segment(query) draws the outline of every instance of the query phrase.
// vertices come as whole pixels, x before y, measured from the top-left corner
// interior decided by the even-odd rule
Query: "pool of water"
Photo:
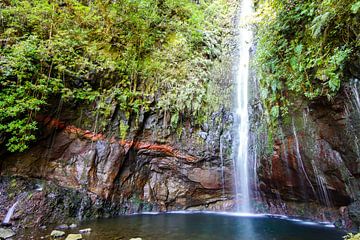
[[[278,216],[256,215],[251,215],[203,213],[162,213],[160,214],[140,214],[107,219],[96,220],[82,223],[80,228],[91,228],[92,232],[88,235],[84,235],[84,239],[93,240],[114,240],[127,239],[139,237],[145,240],[232,240],[342,240],[342,236],[346,233],[328,225],[309,222]],[[78,231],[75,229],[68,232],[74,232]]]

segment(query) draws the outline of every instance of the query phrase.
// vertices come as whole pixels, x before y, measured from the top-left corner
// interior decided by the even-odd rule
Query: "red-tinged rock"
[[[222,185],[221,182],[221,177],[220,172],[216,169],[205,169],[195,168],[187,172],[187,177],[192,181],[200,183],[204,188],[209,189],[220,189]]]

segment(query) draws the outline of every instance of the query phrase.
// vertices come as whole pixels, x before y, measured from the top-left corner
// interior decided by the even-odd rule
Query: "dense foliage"
[[[327,97],[331,99],[339,90],[343,81],[347,81],[346,76],[347,64],[353,61],[360,61],[360,0],[323,0],[319,1],[307,0],[259,0],[258,5],[258,14],[259,20],[257,32],[257,50],[255,58],[255,63],[261,83],[261,94],[269,115],[272,124],[275,125],[276,121],[287,113],[294,100],[300,97],[311,100],[320,97]]]
[[[36,114],[54,98],[75,104],[96,102],[98,114],[109,115],[108,105],[115,104],[128,115],[147,110],[150,106],[171,116],[171,121],[176,124],[181,114],[202,122],[204,113],[215,101],[221,101],[214,90],[217,79],[211,76],[211,70],[221,54],[221,43],[226,33],[226,26],[229,22],[227,14],[231,14],[231,3],[226,0],[204,0],[197,2],[186,0],[106,0],[5,0],[0,3],[0,142],[5,142],[9,151],[22,151],[27,148],[30,141],[34,140],[37,127]],[[120,126],[120,131],[127,130],[126,126]]]

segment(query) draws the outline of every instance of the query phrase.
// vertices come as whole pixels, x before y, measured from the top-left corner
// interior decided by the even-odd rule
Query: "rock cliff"
[[[42,123],[42,138],[26,152],[14,154],[3,154],[1,164],[1,193],[10,193],[2,196],[0,218],[4,216],[7,210],[16,200],[20,193],[26,192],[28,197],[20,201],[13,219],[13,224],[34,225],[42,225],[51,222],[67,222],[144,211],[163,211],[193,209],[202,209],[221,210],[231,208],[231,192],[232,186],[229,152],[231,138],[229,129],[230,115],[225,111],[214,113],[209,123],[197,129],[189,125],[182,128],[182,137],[158,123],[164,121],[155,115],[146,116],[142,123],[132,130],[127,140],[122,140],[115,136],[83,129],[84,124],[74,125],[73,122],[79,122],[73,109],[68,109],[58,118],[38,116],[38,120]],[[34,190],[38,184],[42,186],[42,191]],[[155,130],[154,126],[161,126]]]
[[[275,199],[278,205],[274,212],[292,212],[291,208],[289,203],[308,203],[308,208],[304,206],[309,212],[313,211],[309,206],[317,202],[325,208],[339,209],[335,215],[342,216],[348,211],[354,222],[349,222],[347,217],[342,217],[348,221],[344,225],[356,227],[359,223],[354,205],[357,205],[360,182],[359,173],[360,154],[359,149],[360,115],[357,108],[358,90],[357,85],[346,85],[332,102],[322,98],[311,102],[297,101],[296,106],[288,118],[283,120],[274,138],[274,144],[268,152],[263,151],[258,172],[260,181],[260,189],[267,199]],[[313,212],[314,216],[318,213]],[[304,213],[298,213],[308,215]]]

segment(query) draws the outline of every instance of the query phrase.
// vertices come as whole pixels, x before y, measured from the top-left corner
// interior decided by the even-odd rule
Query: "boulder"
[[[57,230],[53,230],[50,235],[52,235],[50,236],[56,238],[63,237],[65,234],[65,232]]]
[[[80,234],[69,234],[66,238],[65,240],[77,240],[82,239],[82,235]]]
[[[15,232],[10,229],[2,228],[0,228],[0,239],[7,239],[14,236],[15,234]]]

